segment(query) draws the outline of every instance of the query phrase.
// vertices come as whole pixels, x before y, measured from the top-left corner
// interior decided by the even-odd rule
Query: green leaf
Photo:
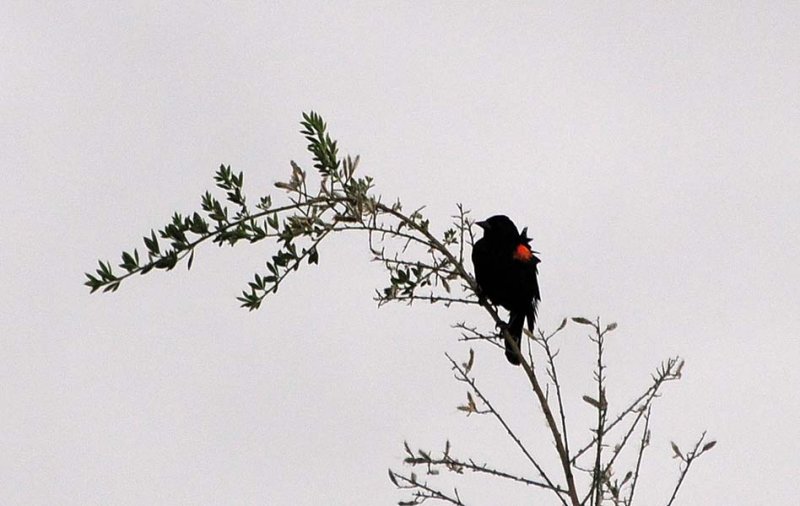
[[[163,253],[165,254],[154,263],[154,267],[158,269],[166,270],[170,270],[176,266],[177,260],[177,253],[174,251],[170,251]]]
[[[130,253],[126,252],[122,252],[122,262],[119,267],[129,272],[137,268],[138,267],[138,263]]]
[[[146,247],[148,251],[151,256],[155,256],[160,254],[160,249],[157,237],[154,230],[151,230],[151,235],[149,239],[146,235],[143,239]]]
[[[701,451],[704,452],[705,452],[713,448],[717,443],[717,441],[712,441],[708,443],[707,443],[703,446]]]
[[[85,274],[88,278],[84,285],[90,287],[90,293],[94,293],[102,284],[102,282],[91,274],[85,273]]]
[[[674,453],[673,459],[674,458],[679,458],[684,461],[684,457],[681,452],[679,448],[675,442],[671,442],[671,446]]]
[[[110,262],[103,263],[102,261],[98,261],[100,268],[96,272],[102,281],[106,282],[116,280],[116,276],[113,274]]]
[[[107,285],[106,286],[103,290],[104,293],[110,292],[114,292],[118,289],[120,285],[120,281],[116,281]]]
[[[189,229],[194,233],[199,235],[203,235],[207,234],[209,230],[209,226],[207,222],[196,212],[192,216]]]
[[[272,204],[271,200],[271,196],[267,195],[260,198],[260,203],[256,206],[258,207],[262,210],[266,210],[270,208]]]
[[[633,472],[632,471],[628,471],[625,476],[621,483],[621,485],[624,485],[626,482],[630,480],[633,474]]]
[[[600,409],[602,405],[598,401],[591,397],[586,395],[582,396],[582,398],[584,401],[596,408]]]

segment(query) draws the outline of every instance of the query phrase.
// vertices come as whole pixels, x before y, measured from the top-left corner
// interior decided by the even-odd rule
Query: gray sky
[[[201,250],[192,270],[138,277],[111,296],[90,296],[81,284],[98,257],[114,260],[177,210],[194,210],[220,162],[244,171],[253,197],[288,175],[290,158],[308,164],[298,126],[301,110],[322,112],[346,152],[362,154],[361,170],[374,176],[385,198],[401,197],[409,208],[425,204],[434,223],[442,226],[461,201],[479,218],[502,211],[529,228],[542,255],[540,324],[548,330],[570,315],[600,316],[620,324],[609,345],[609,401],[622,403],[643,386],[659,361],[677,353],[687,360],[683,382],[670,385],[654,412],[654,435],[641,491],[643,504],[661,504],[677,472],[668,441],[687,445],[705,428],[720,444],[689,473],[682,504],[787,504],[797,498],[798,435],[800,234],[799,8],[793,3],[559,3],[488,8],[464,3],[344,3],[163,4],[41,3],[5,1],[0,22],[0,156],[4,178],[0,357],[0,503],[14,504],[391,504],[403,498],[387,480],[386,467],[401,468],[402,442],[439,449],[448,437],[458,453],[531,474],[493,420],[457,413],[465,391],[451,379],[443,351],[464,357],[468,349],[448,325],[461,319],[488,324],[481,312],[428,306],[375,308],[370,296],[384,281],[361,236],[338,237],[323,248],[319,267],[300,271],[257,313],[240,310],[234,298],[270,253],[270,245]],[[478,347],[477,378],[534,448],[546,453],[548,437],[521,375],[494,348]],[[560,359],[579,442],[586,438],[591,353],[582,328],[567,327]],[[521,504],[537,492],[466,477],[460,485],[469,504]]]

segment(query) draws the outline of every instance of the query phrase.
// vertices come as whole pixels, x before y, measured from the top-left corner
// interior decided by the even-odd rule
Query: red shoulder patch
[[[513,254],[513,258],[519,261],[525,262],[529,262],[533,258],[533,254],[528,246],[524,244],[519,244],[516,248]]]

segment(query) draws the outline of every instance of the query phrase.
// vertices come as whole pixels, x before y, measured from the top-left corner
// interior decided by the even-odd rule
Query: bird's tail
[[[527,319],[528,331],[533,332],[537,313],[537,306],[535,302],[523,313],[518,313],[512,312],[509,319],[508,330],[512,338],[521,352],[521,339],[523,326]],[[520,365],[520,360],[508,342],[505,342],[505,355],[508,361],[513,365]]]
[[[514,313],[512,312],[510,316],[508,327],[508,331],[511,337],[517,345],[517,348],[521,348],[521,342],[522,330],[526,315],[523,313]],[[508,361],[513,365],[520,365],[520,360],[518,355],[514,351],[509,342],[505,341],[505,355]]]
[[[534,332],[534,328],[537,315],[538,307],[538,300],[534,298],[531,304],[526,313],[526,317],[528,325],[528,330],[532,333]]]

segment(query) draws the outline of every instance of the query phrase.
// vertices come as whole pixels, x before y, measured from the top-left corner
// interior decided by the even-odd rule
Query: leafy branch
[[[596,410],[596,421],[590,441],[573,453],[570,443],[565,398],[557,370],[555,337],[567,326],[567,319],[552,333],[525,334],[537,346],[529,346],[527,357],[509,334],[496,308],[478,294],[477,284],[465,265],[466,250],[474,243],[473,219],[460,203],[446,228],[435,231],[422,206],[407,212],[399,200],[386,202],[376,191],[372,177],[357,175],[360,157],[340,156],[338,143],[330,137],[322,116],[312,112],[303,114],[301,129],[315,170],[308,171],[292,160],[289,179],[273,184],[281,193],[250,199],[244,188],[244,174],[222,164],[214,175],[215,191],[201,194],[199,209],[185,214],[175,213],[165,225],[143,237],[143,254],[136,248],[123,252],[118,266],[102,259],[94,273],[87,273],[85,285],[93,292],[115,292],[127,278],[158,270],[169,271],[184,261],[190,270],[200,246],[206,243],[232,247],[240,243],[274,242],[275,250],[237,298],[243,307],[254,311],[301,266],[318,264],[325,239],[337,233],[352,232],[365,234],[372,260],[384,266],[388,281],[374,296],[379,306],[391,302],[478,306],[489,316],[493,328],[490,332],[464,322],[455,325],[464,341],[476,341],[503,348],[504,341],[521,359],[521,370],[534,393],[533,399],[543,415],[560,466],[558,473],[550,470],[530,451],[473,376],[474,351],[463,364],[447,355],[456,380],[467,387],[466,402],[457,408],[468,416],[490,415],[530,465],[533,476],[502,470],[497,466],[451,455],[449,440],[440,456],[421,450],[413,453],[406,443],[406,465],[425,468],[429,480],[420,480],[416,473],[388,472],[395,487],[411,492],[411,500],[400,505],[419,504],[427,500],[463,505],[458,490],[443,491],[430,482],[442,470],[461,475],[466,471],[511,481],[554,493],[562,504],[572,506],[612,504],[630,506],[639,479],[642,457],[650,439],[649,422],[653,403],[665,382],[680,379],[683,361],[677,357],[666,360],[653,376],[650,385],[614,417],[608,416],[604,353],[607,335],[617,328],[615,323],[602,326],[599,319],[573,318],[571,322],[593,328],[591,338],[597,358],[594,373],[595,393],[582,398]],[[713,442],[700,446],[706,433],[685,456],[675,445],[676,458],[681,458],[681,474],[670,501],[671,505],[693,461],[714,446]],[[640,430],[635,469],[616,479],[612,466]],[[619,442],[609,451],[608,440],[620,433]],[[544,364],[544,374],[535,368],[535,364]]]

